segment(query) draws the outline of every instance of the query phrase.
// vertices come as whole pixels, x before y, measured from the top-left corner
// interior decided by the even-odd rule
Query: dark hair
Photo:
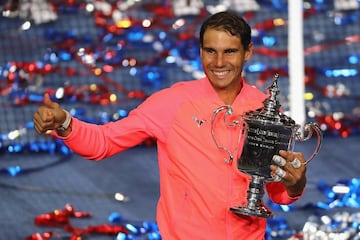
[[[214,29],[223,30],[229,33],[234,36],[238,36],[241,40],[241,44],[242,43],[245,50],[248,50],[249,46],[251,42],[251,28],[247,22],[240,16],[234,12],[226,11],[222,12],[219,12],[209,17],[205,20],[201,26],[200,31],[200,39],[199,39],[201,48],[203,45],[203,39],[205,31],[210,28]]]

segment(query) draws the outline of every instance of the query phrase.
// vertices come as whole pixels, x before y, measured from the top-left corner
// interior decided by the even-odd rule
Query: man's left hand
[[[306,161],[302,153],[282,150],[280,150],[278,155],[273,155],[273,163],[275,164],[270,166],[272,176],[275,180],[280,182],[284,184],[290,197],[295,197],[301,195],[305,187],[306,183]]]

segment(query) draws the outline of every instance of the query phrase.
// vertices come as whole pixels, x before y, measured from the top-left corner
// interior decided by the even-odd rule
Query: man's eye
[[[234,49],[228,49],[230,50],[226,50],[225,53],[227,54],[231,54],[236,53],[236,50]]]
[[[212,49],[207,49],[206,51],[210,54],[214,54],[216,52]]]

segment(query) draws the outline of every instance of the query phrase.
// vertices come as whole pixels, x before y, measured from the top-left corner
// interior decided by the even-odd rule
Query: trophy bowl
[[[304,142],[311,138],[315,133],[317,136],[317,143],[311,156],[306,160],[305,164],[312,160],[318,152],[322,142],[322,131],[316,123],[307,123],[302,127],[289,117],[280,112],[280,105],[277,99],[279,93],[279,89],[277,84],[278,74],[276,74],[273,79],[272,85],[268,87],[269,97],[264,100],[264,107],[257,110],[248,112],[238,118],[238,120],[232,125],[242,127],[240,139],[243,146],[240,156],[236,161],[238,170],[251,176],[251,180],[247,192],[247,202],[245,206],[239,206],[231,207],[230,210],[236,214],[268,218],[273,216],[272,211],[264,205],[263,200],[265,183],[276,180],[271,177],[270,165],[273,164],[272,160],[273,156],[278,154],[280,150],[293,150],[296,141]],[[214,113],[215,117],[220,110],[226,109],[228,114],[232,114],[232,110],[230,106],[217,108]],[[219,149],[228,150],[218,145],[213,131],[213,138]],[[229,152],[230,158],[233,158],[233,154]]]

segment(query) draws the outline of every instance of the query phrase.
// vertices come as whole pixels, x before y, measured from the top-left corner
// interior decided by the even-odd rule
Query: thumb
[[[53,102],[50,98],[49,94],[47,93],[45,93],[44,96],[43,102],[46,107],[51,108],[53,109],[57,107],[57,103]]]

